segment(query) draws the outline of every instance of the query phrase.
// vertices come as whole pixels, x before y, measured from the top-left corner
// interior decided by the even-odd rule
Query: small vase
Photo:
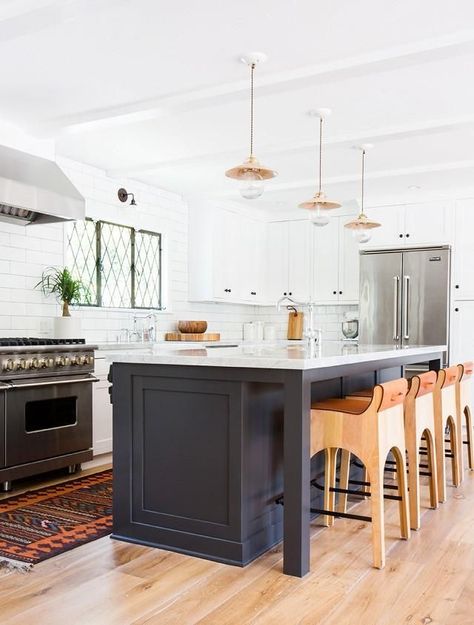
[[[66,317],[62,316],[54,318],[54,338],[61,339],[73,339],[82,338],[81,325],[81,319],[77,317],[71,317],[73,316]]]

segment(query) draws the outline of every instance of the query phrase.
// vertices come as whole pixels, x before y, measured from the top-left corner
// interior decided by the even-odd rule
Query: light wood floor
[[[387,502],[386,527],[389,553],[386,567],[382,572],[371,568],[370,524],[338,520],[331,529],[313,527],[311,573],[301,580],[282,575],[281,545],[243,569],[103,538],[37,565],[29,575],[0,571],[0,623],[4,625],[375,625],[474,625],[474,473],[467,473],[460,489],[448,488],[448,500],[437,511],[425,510],[422,519],[422,528],[408,542],[396,541],[398,502]],[[364,501],[359,507],[361,514],[368,506]],[[427,491],[425,487],[423,505],[427,506]]]

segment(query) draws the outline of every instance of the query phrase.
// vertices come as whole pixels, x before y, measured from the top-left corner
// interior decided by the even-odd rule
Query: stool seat
[[[326,410],[346,413],[349,414],[359,415],[366,411],[371,402],[371,398],[366,400],[363,399],[359,400],[338,398],[334,399],[328,399],[320,402],[316,402],[311,405],[312,410]]]

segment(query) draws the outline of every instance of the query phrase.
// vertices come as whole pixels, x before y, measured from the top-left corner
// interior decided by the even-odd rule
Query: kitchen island
[[[113,451],[114,469],[114,538],[186,553],[243,566],[284,538],[284,573],[303,577],[309,570],[309,539],[311,496],[310,480],[321,468],[317,460],[310,460],[310,407],[313,400],[336,397],[401,376],[405,365],[427,362],[432,369],[439,369],[446,346],[419,346],[401,347],[325,342],[321,345],[290,343],[167,349],[161,353],[158,347],[145,353],[118,352],[112,356],[111,374],[114,429]],[[284,492],[284,508],[276,501]]]

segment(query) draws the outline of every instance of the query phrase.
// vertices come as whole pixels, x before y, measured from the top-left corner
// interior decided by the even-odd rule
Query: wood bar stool
[[[474,470],[474,441],[473,420],[471,406],[472,398],[471,379],[474,369],[474,362],[466,362],[458,365],[459,375],[456,387],[458,405],[459,427],[461,438],[461,454],[463,458],[462,444],[466,444],[468,451],[468,465],[470,470]],[[467,433],[466,442],[462,438],[462,424],[463,416],[465,417]],[[461,472],[463,469],[463,459],[461,461]]]
[[[437,372],[429,371],[411,378],[410,388],[405,401],[404,421],[405,427],[405,441],[408,459],[408,478],[410,509],[410,521],[411,529],[416,530],[420,528],[420,442],[423,436],[426,442],[427,466],[428,470],[430,494],[430,504],[433,509],[438,508],[438,493],[436,447],[436,436],[434,412],[434,392],[437,380]]]
[[[446,476],[445,457],[451,457],[452,475],[453,486],[459,486],[462,480],[461,467],[461,454],[460,445],[458,405],[456,394],[456,385],[459,375],[459,370],[456,365],[445,369],[441,369],[438,373],[434,394],[435,430],[435,440],[437,460],[438,488],[439,501],[443,503],[446,499]],[[445,451],[445,429],[449,429],[450,439],[450,452]]]
[[[366,401],[361,400],[333,399],[313,404],[311,412],[311,456],[325,449],[326,455],[326,475],[324,493],[324,511],[332,512],[331,517],[340,515],[335,511],[336,457],[338,449],[342,449],[357,456],[367,468],[370,480],[373,561],[376,568],[383,568],[385,563],[384,500],[384,468],[386,457],[390,451],[394,454],[397,465],[397,472],[401,534],[402,538],[409,539],[410,533],[409,512],[406,473],[403,404],[407,391],[408,385],[406,380],[402,379],[374,386],[372,397]]]

